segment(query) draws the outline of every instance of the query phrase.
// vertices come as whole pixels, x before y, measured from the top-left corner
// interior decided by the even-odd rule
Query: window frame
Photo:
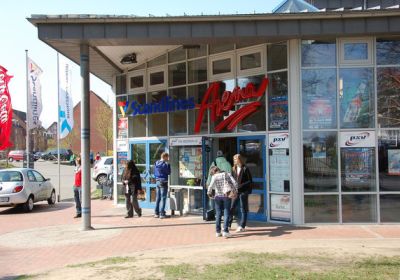
[[[347,38],[345,39],[341,38],[343,39],[338,39],[339,51],[339,67],[342,66],[361,66],[372,65],[374,61],[373,56],[373,42],[372,38]],[[350,43],[354,43],[352,44],[362,43],[366,43],[367,45],[367,59],[363,60],[345,60],[344,56],[345,52],[344,49],[344,45]]]
[[[160,90],[164,90],[166,89],[168,84],[167,69],[167,64],[164,65],[150,68],[149,68],[147,72],[147,91],[145,92],[151,92]],[[164,80],[163,83],[152,85],[150,84],[151,80],[150,78],[151,74],[157,73],[159,72],[163,72],[164,77],[163,75]]]
[[[236,59],[237,73],[237,77],[249,76],[253,76],[257,74],[262,72],[266,72],[266,49],[265,45],[261,45],[259,46],[254,46],[237,50]],[[253,54],[257,54],[255,53],[260,53],[261,64],[260,67],[242,70],[241,69],[241,57],[246,55]]]
[[[208,65],[209,68],[208,79],[210,82],[234,79],[236,77],[234,76],[235,70],[235,55],[233,51],[230,51],[230,52],[219,54],[209,56]],[[223,73],[219,74],[213,74],[213,62],[221,60],[225,60],[226,59],[230,59],[230,72]]]
[[[133,71],[128,73],[127,76],[126,83],[127,81],[127,87],[128,93],[142,93],[146,91],[147,77],[145,69],[141,69],[143,70],[139,70]],[[136,77],[138,77],[141,76],[143,77],[143,86],[141,87],[135,88],[131,88],[130,82],[131,78]]]

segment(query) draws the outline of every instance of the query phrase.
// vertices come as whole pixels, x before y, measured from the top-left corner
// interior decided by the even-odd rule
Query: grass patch
[[[120,265],[128,262],[132,262],[136,259],[132,257],[111,257],[113,258],[109,258],[102,260],[93,262],[83,263],[84,264],[68,265],[67,267],[73,268],[84,267],[106,266],[111,266]]]
[[[91,194],[91,199],[101,199],[102,197],[102,190],[100,189],[96,189],[92,191]]]
[[[224,264],[208,265],[200,267],[190,264],[184,264],[159,267],[164,274],[166,279],[182,279],[205,280],[230,279],[234,280],[245,279],[305,279],[309,280],[364,279],[399,279],[400,275],[400,257],[381,257],[371,258],[359,261],[355,261],[351,259],[345,260],[341,260],[325,257],[301,257],[278,254],[270,254],[266,253],[258,254],[242,252],[225,256],[229,262]],[[221,256],[218,258],[225,258]]]
[[[0,169],[13,168],[14,168],[16,167],[12,164],[6,161],[0,161]]]

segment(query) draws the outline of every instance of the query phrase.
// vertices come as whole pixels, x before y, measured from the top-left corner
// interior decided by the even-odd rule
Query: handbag
[[[141,201],[145,201],[146,199],[146,195],[144,191],[145,190],[138,190],[137,195],[137,199]]]
[[[237,189],[235,187],[231,180],[231,179],[227,173],[225,173],[224,180],[224,184],[225,194],[231,199],[236,199],[238,195]]]

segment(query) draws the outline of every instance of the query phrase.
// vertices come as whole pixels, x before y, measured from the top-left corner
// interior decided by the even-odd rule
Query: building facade
[[[253,176],[253,191],[249,198],[250,218],[254,220],[296,224],[329,223],[398,223],[400,207],[400,94],[400,9],[392,9],[249,15],[148,18],[47,18],[30,18],[31,22],[38,26],[40,38],[79,63],[79,51],[62,42],[75,39],[92,44],[89,58],[93,63],[92,71],[114,86],[116,102],[114,116],[116,157],[114,171],[121,174],[125,160],[133,159],[142,173],[142,182],[147,194],[143,207],[153,207],[155,199],[154,163],[163,151],[169,151],[172,166],[171,189],[183,193],[185,210],[191,213],[204,213],[210,206],[205,190],[209,167],[220,149],[231,162],[233,154],[242,153]],[[120,192],[121,184],[117,181],[115,192]]]

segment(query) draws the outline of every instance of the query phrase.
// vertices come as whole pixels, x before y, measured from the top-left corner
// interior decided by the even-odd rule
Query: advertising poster
[[[364,183],[369,181],[373,172],[373,156],[374,150],[370,148],[348,148],[344,150],[344,160],[345,182],[346,184],[353,183]]]
[[[285,182],[288,183],[289,181],[289,170],[290,172],[289,164],[289,160],[288,149],[271,149],[269,153],[270,153],[269,160],[270,170],[270,192],[282,192],[286,191],[285,188]]]
[[[388,174],[391,175],[395,175],[399,176],[400,174],[400,150],[398,149],[388,149]]]
[[[118,121],[118,138],[127,138],[128,136],[128,118],[119,118]]]
[[[271,219],[275,220],[286,221],[290,221],[291,208],[290,205],[290,196],[288,195],[275,194],[271,194]]]
[[[179,148],[179,177],[188,179],[191,178],[196,178],[200,179],[202,176],[202,158],[201,147],[192,147],[188,146],[186,147],[184,146]]]
[[[283,130],[288,129],[288,103],[287,96],[271,96],[269,99],[269,125],[270,129],[278,129]]]
[[[117,167],[118,181],[120,181],[120,179],[124,170],[126,162],[127,162],[128,157],[128,153],[126,152],[118,152],[117,155]]]
[[[308,110],[308,124],[307,128],[311,129],[326,128],[330,128],[335,123],[334,118],[332,102],[327,99],[313,99],[309,101]]]
[[[313,158],[326,158],[326,143],[321,141],[322,142],[312,142],[312,154]]]

